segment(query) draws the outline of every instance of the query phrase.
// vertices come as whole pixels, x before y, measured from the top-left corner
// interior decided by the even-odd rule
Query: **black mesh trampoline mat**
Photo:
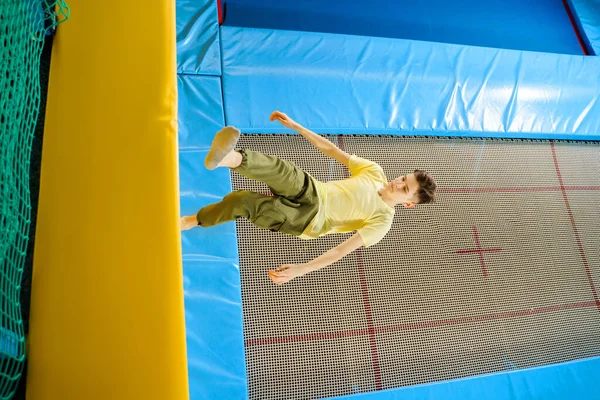
[[[312,399],[352,394],[544,365],[600,355],[600,164],[600,145],[596,143],[487,139],[413,138],[358,136],[327,136],[347,151],[380,163],[390,180],[418,168],[431,172],[439,186],[436,204],[418,206],[413,210],[397,207],[393,228],[379,244],[359,251],[328,267],[278,287],[267,278],[267,269],[281,264],[306,262],[345,240],[349,235],[332,235],[309,241],[256,228],[244,219],[237,222],[249,397],[253,399]],[[242,135],[239,148],[249,148],[291,160],[321,181],[342,179],[348,175],[344,167],[320,154],[305,139],[296,135]],[[250,181],[233,172],[233,188],[269,192],[265,185]]]

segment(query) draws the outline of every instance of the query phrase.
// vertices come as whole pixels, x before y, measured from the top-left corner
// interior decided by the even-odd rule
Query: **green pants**
[[[303,232],[318,211],[318,197],[313,178],[291,162],[283,160],[277,157],[249,150],[240,151],[243,158],[241,165],[233,170],[248,178],[265,183],[271,190],[273,196],[247,191],[235,191],[224,197],[220,202],[203,207],[197,214],[198,223],[203,227],[209,227],[242,217],[246,218],[253,224],[261,228],[298,236]]]

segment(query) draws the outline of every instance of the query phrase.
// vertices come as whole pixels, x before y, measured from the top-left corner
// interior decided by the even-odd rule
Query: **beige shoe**
[[[205,159],[204,163],[206,168],[213,171],[225,157],[228,154],[235,148],[241,133],[238,129],[230,126],[228,126],[218,131],[213,140],[210,150]]]

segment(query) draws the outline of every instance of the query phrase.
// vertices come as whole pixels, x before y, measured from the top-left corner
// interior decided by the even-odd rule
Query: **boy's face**
[[[419,185],[413,173],[399,177],[391,181],[384,187],[384,191],[395,200],[397,204],[401,204],[408,208],[413,208],[417,200],[416,194],[419,188]]]

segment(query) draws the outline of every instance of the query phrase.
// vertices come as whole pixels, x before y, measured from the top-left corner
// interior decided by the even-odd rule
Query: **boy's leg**
[[[299,198],[306,190],[310,183],[310,177],[301,169],[293,163],[273,156],[249,150],[244,150],[237,152],[233,150],[240,136],[240,131],[232,127],[225,127],[216,134],[208,154],[205,160],[205,164],[208,169],[213,169],[219,166],[225,166],[230,168],[250,179],[262,182],[269,186],[273,194],[284,197],[293,201]]]
[[[308,185],[310,177],[299,167],[292,162],[283,160],[276,156],[268,155],[258,152],[250,150],[243,150],[239,152],[242,156],[241,164],[233,170],[250,179],[265,183],[275,195],[284,197],[291,200],[297,199],[305,192]]]
[[[224,197],[222,201],[202,208],[196,216],[199,225],[203,227],[209,227],[244,217],[257,227],[298,236],[302,233],[316,212],[316,207],[304,206],[299,205],[295,206],[287,204],[281,197],[264,195],[249,191],[235,191]]]
[[[197,213],[196,217],[199,225],[203,227],[210,227],[242,217],[247,219],[254,224],[262,228],[272,230],[279,230],[286,219],[284,215],[276,209],[274,202],[276,198],[249,191],[236,191],[227,195],[219,202],[204,207]]]

